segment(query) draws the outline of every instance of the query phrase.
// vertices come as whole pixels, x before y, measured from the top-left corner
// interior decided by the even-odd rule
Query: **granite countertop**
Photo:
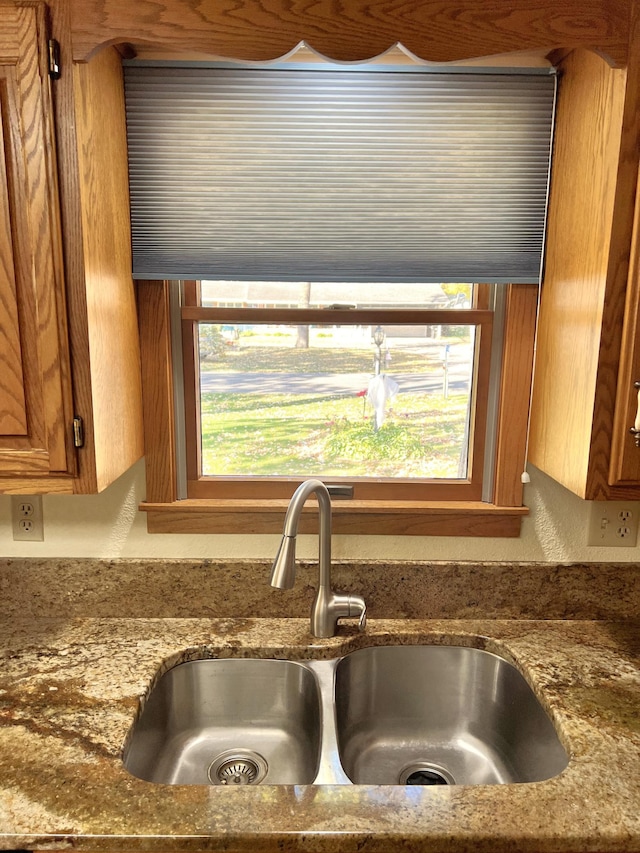
[[[0,848],[123,851],[308,851],[334,853],[404,851],[563,851],[640,851],[640,722],[639,625],[631,620],[448,619],[372,619],[364,635],[347,625],[335,639],[316,640],[309,635],[307,618],[166,618],[76,616],[70,606],[63,616],[38,615],[15,608],[0,626]],[[561,775],[540,783],[511,785],[412,787],[359,785],[223,787],[155,785],[130,776],[121,763],[121,748],[143,695],[158,670],[187,659],[215,656],[314,658],[336,657],[361,646],[393,642],[467,644],[495,652],[517,664],[546,707],[571,758]]]

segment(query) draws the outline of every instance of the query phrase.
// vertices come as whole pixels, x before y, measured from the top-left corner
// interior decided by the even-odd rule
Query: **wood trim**
[[[2,494],[34,495],[39,494],[48,494],[69,495],[74,494],[74,483],[72,477],[40,477],[31,475],[27,477],[17,478],[8,477],[3,476],[1,486]]]
[[[202,469],[201,448],[200,436],[201,432],[201,407],[199,373],[199,350],[198,325],[195,321],[182,320],[183,394],[184,400],[185,435],[187,479],[193,481],[197,480]]]
[[[31,447],[36,455],[47,449],[47,415],[51,416],[45,405],[43,374],[44,362],[54,357],[55,350],[49,334],[40,339],[39,312],[47,319],[52,308],[51,299],[54,292],[54,282],[45,275],[39,280],[37,262],[45,261],[47,238],[47,218],[42,223],[42,231],[34,229],[31,213],[32,206],[34,221],[39,222],[45,185],[43,167],[41,128],[43,118],[38,106],[31,103],[30,93],[39,100],[37,78],[33,76],[37,65],[37,44],[35,40],[34,10],[20,9],[20,44],[26,56],[13,67],[2,67],[4,79],[0,79],[3,115],[9,118],[4,144],[9,154],[7,176],[8,180],[10,221],[13,225],[15,248],[13,256],[16,289],[15,296],[22,368],[20,392],[24,393],[26,428],[16,433],[10,446],[6,436],[5,447],[11,446],[17,451],[16,460],[28,458],[22,452]],[[36,138],[27,137],[27,129],[35,130]],[[41,309],[38,303],[40,298],[44,300]],[[51,385],[56,389],[55,375]],[[24,111],[29,102],[29,115]],[[3,302],[8,302],[7,296],[3,294]],[[3,387],[3,396],[9,390]]]
[[[490,321],[476,327],[477,338],[474,365],[475,382],[472,383],[471,412],[473,413],[469,429],[469,450],[468,471],[471,482],[475,490],[474,499],[480,500],[482,496],[484,471],[484,465],[487,431],[487,420],[489,393],[491,373],[491,355],[493,331],[493,312],[488,312]]]
[[[408,511],[443,516],[449,515],[452,511],[464,513],[471,512],[490,517],[503,514],[515,517],[527,515],[529,511],[527,507],[503,507],[480,501],[460,501],[452,502],[442,501],[400,500],[392,502],[369,500],[352,500],[347,502],[333,501],[333,512],[339,514],[365,514],[373,509],[382,514],[391,515],[404,513]],[[204,512],[228,513],[249,512],[256,508],[265,513],[280,513],[289,505],[289,497],[282,499],[278,498],[259,500],[253,498],[237,499],[186,499],[167,504],[146,500],[140,504],[141,510],[173,513],[177,510],[189,514]],[[303,507],[303,513],[313,513],[313,503]]]
[[[3,369],[0,375],[0,396],[2,403],[0,414],[0,434],[7,436],[28,436],[27,405],[23,364],[24,358],[20,333],[18,303],[18,276],[23,260],[20,255],[20,245],[28,245],[29,239],[24,206],[15,204],[16,194],[12,185],[19,176],[18,163],[14,164],[11,128],[15,105],[15,86],[7,70],[0,65],[0,156],[0,250],[0,302],[2,306],[2,341]],[[15,232],[19,234],[18,238],[13,237]]]
[[[475,310],[489,310],[491,290],[491,285],[487,283],[478,283],[473,291],[473,301],[472,308]]]
[[[200,305],[201,291],[200,282],[197,280],[184,280],[182,283],[184,305],[194,307]]]
[[[496,504],[504,506],[518,506],[522,504],[523,490],[521,475],[525,468],[531,391],[538,298],[538,285],[509,285],[507,296],[503,349],[501,393],[498,419],[494,493],[493,499]]]
[[[198,334],[198,327],[195,321],[182,319],[182,334],[183,391],[184,405],[185,444],[187,480],[196,480],[201,470],[201,444],[199,440],[201,411],[200,403],[199,364]],[[200,305],[201,297],[201,286],[199,280],[183,280],[182,285],[183,306],[196,307]]]
[[[174,417],[169,292],[170,283],[154,281],[138,281],[139,324],[142,365],[143,412],[146,467],[147,499],[154,502],[171,502],[176,500],[175,423]]]
[[[48,447],[51,454],[51,470],[60,473],[75,473],[76,463],[71,424],[74,416],[72,395],[71,368],[69,353],[67,312],[58,173],[58,160],[53,99],[49,74],[47,44],[50,33],[47,8],[44,3],[36,2],[36,21],[39,49],[38,57],[41,86],[41,108],[43,116],[43,131],[40,143],[44,152],[44,166],[46,174],[46,196],[42,196],[40,217],[47,226],[49,242],[43,253],[43,263],[38,274],[43,293],[39,300],[44,299],[45,283],[50,306],[44,300],[40,309],[45,315],[51,315],[50,327],[41,319],[41,339],[50,350],[43,361],[45,407],[57,412],[55,419],[48,423]]]
[[[499,507],[479,502],[464,502],[453,504],[410,502],[384,503],[369,501],[349,502],[347,506],[334,501],[332,517],[332,530],[334,534],[357,535],[399,535],[496,537],[519,537],[521,520],[529,511],[524,507]],[[179,501],[172,505],[142,504],[139,509],[147,512],[147,525],[149,533],[203,533],[252,534],[281,533],[288,501],[198,501]],[[303,533],[317,533],[317,509],[311,504],[303,509],[299,530]]]
[[[183,320],[217,323],[242,322],[254,324],[268,324],[279,323],[285,325],[308,324],[355,325],[400,324],[405,323],[431,325],[480,325],[492,322],[493,316],[491,311],[468,309],[389,309],[385,308],[373,309],[277,309],[184,307],[181,312]]]
[[[85,494],[100,491],[128,468],[143,454],[142,412],[137,323],[134,288],[131,276],[127,170],[120,57],[114,50],[105,51],[96,62],[74,68],[71,52],[71,28],[68,2],[56,2],[49,5],[53,36],[60,43],[62,75],[53,85],[57,130],[58,173],[64,256],[73,401],[72,414],[82,417],[85,428],[85,446],[75,454],[78,466],[73,492]]]
[[[68,322],[74,413],[82,417],[84,423],[85,445],[76,456],[77,467],[74,491],[82,493],[96,493],[97,484],[94,460],[94,439],[93,408],[87,322],[87,301],[84,272],[83,245],[83,224],[80,206],[80,191],[73,65],[72,58],[70,12],[67,2],[56,2],[50,6],[52,25],[52,36],[59,42],[61,54],[61,67],[67,70],[56,82],[53,103],[56,120],[59,191],[65,274],[65,290],[68,307]]]
[[[439,0],[374,0],[336,4],[309,2],[243,0],[230,4],[212,0],[156,0],[152,17],[143,7],[128,0],[71,0],[70,5],[75,60],[85,61],[102,45],[121,42],[169,47],[175,52],[185,50],[230,58],[259,61],[282,57],[303,41],[323,55],[336,60],[363,60],[378,56],[399,42],[422,59],[442,62],[528,50],[586,46],[602,50],[619,63],[626,61],[628,0],[566,0],[561,4],[554,0],[514,4],[512,0],[493,0],[492,4],[468,0],[444,3]]]
[[[481,490],[477,484],[469,481],[423,481],[419,482],[384,480],[371,482],[363,478],[352,478],[322,477],[324,482],[330,484],[346,484],[354,487],[354,498],[345,502],[350,506],[359,501],[402,501],[479,501]],[[202,500],[217,500],[221,501],[249,499],[253,501],[274,500],[288,500],[303,479],[290,477],[254,479],[248,478],[220,478],[210,477],[188,481],[188,491],[189,499]]]

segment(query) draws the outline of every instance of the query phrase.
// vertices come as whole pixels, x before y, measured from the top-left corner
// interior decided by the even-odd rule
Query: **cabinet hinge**
[[[73,443],[76,448],[82,448],[84,445],[84,432],[83,421],[81,417],[76,416],[73,420]]]
[[[48,57],[49,75],[51,79],[55,80],[59,79],[61,75],[60,54],[60,44],[54,39],[50,39],[48,42]]]

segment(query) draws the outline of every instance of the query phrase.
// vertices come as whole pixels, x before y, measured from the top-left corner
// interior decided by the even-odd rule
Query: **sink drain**
[[[399,777],[399,784],[404,785],[443,785],[456,784],[453,776],[445,769],[437,765],[424,762],[414,762],[403,769]]]
[[[238,749],[226,751],[217,756],[208,768],[208,777],[212,784],[233,786],[240,785],[253,785],[258,784],[265,778],[268,768],[267,762],[261,755],[251,750]]]

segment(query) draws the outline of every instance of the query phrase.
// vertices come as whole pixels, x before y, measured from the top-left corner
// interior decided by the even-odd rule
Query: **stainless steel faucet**
[[[364,630],[366,623],[366,606],[362,596],[334,593],[331,588],[331,499],[328,489],[320,480],[311,479],[303,482],[294,492],[288,507],[285,519],[283,537],[272,567],[270,582],[273,587],[284,589],[293,588],[295,581],[295,552],[298,523],[304,503],[312,493],[316,493],[319,509],[319,582],[317,592],[311,610],[311,633],[318,637],[330,637],[335,635],[338,619],[346,617],[359,617],[359,630]]]

